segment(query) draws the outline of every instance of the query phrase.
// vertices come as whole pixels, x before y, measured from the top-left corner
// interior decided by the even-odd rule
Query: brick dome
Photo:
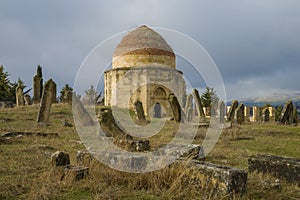
[[[175,68],[175,55],[172,49],[161,35],[156,32],[148,27],[144,25],[128,33],[121,41],[116,48],[114,52],[113,57],[112,68],[136,67],[147,66],[154,66]]]

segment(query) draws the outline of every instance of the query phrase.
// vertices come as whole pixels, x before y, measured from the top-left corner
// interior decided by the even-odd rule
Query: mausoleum
[[[182,105],[186,88],[182,72],[176,69],[176,58],[175,54],[170,46],[162,36],[153,30],[146,26],[141,26],[136,29],[128,33],[121,41],[115,49],[112,60],[112,68],[105,72],[105,78],[104,82],[105,86],[105,106],[113,106],[135,110],[135,104],[138,100],[141,102],[146,116],[157,117],[167,117],[172,116],[172,108],[169,101],[170,95],[175,95],[182,108]]]

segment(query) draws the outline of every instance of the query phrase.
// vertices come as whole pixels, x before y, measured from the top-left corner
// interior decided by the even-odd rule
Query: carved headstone
[[[237,109],[238,105],[238,101],[237,100],[233,100],[235,101],[232,101],[232,103],[228,113],[227,114],[227,120],[231,122],[232,122],[234,121],[235,111]]]
[[[16,105],[17,107],[22,106],[24,106],[25,105],[23,92],[23,88],[21,84],[18,84],[16,88]]]
[[[261,122],[261,108],[256,106],[253,106],[253,122]]]
[[[182,119],[182,111],[179,103],[177,99],[174,94],[170,94],[169,96],[169,100],[171,107],[171,108],[173,112],[173,116],[176,122],[180,122]]]
[[[189,108],[193,108],[193,98],[192,94],[190,94],[187,96],[185,108],[185,113],[187,114]]]
[[[219,110],[219,115],[218,115],[220,119],[220,123],[223,124],[224,123],[225,113],[226,112],[225,109],[225,105],[224,101],[220,100],[219,100],[218,104]]]
[[[42,95],[43,89],[43,82],[42,73],[42,69],[39,65],[37,68],[37,73],[33,78],[33,103],[36,104],[40,103]]]
[[[76,95],[77,94],[73,94],[72,107],[72,109],[74,117],[76,117],[83,126],[91,126],[95,124],[95,123],[89,114],[85,109],[80,100]]]
[[[31,105],[32,104],[30,95],[26,94],[24,95],[25,105]]]
[[[37,122],[40,123],[47,123],[49,119],[51,107],[53,101],[53,97],[55,92],[54,90],[56,86],[56,85],[52,79],[51,79],[47,81],[44,87],[43,93],[41,101],[40,108],[38,116],[38,118]]]
[[[59,151],[56,152],[51,155],[51,162],[53,167],[65,166],[70,165],[70,158],[69,154]]]
[[[241,125],[242,124],[243,124],[245,120],[244,119],[244,105],[242,102],[237,108],[235,111],[236,121],[236,123]]]
[[[270,112],[268,108],[265,108],[263,111],[263,121],[265,122],[269,122],[270,120]]]
[[[193,89],[193,94],[195,101],[197,111],[199,118],[200,116],[200,121],[203,121],[205,118],[205,116],[201,102],[201,101],[198,90],[197,89]]]
[[[294,119],[293,116],[294,107],[293,109],[293,103],[292,101],[288,101],[285,105],[282,111],[280,119],[280,122],[284,124],[288,124],[288,125],[292,124]]]
[[[250,122],[250,107],[248,106],[244,106],[245,121],[246,122]]]
[[[134,105],[135,105],[136,110],[138,118],[138,120],[145,120],[145,115],[142,102],[138,100],[137,100]]]
[[[193,119],[193,110],[190,106],[187,111],[186,118],[187,116],[187,122],[191,122]]]
[[[52,103],[57,103],[57,86],[55,82],[54,81],[53,88],[53,94]]]

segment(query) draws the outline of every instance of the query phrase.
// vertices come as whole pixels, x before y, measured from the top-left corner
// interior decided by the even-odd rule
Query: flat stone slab
[[[258,171],[256,172],[267,173],[272,174],[278,178],[282,178],[288,181],[293,182],[300,184],[300,159],[296,158],[287,157],[283,157],[272,155],[253,155],[255,156],[251,156],[248,160],[248,168],[249,172]]]
[[[21,135],[22,136],[35,136],[50,137],[57,137],[59,136],[58,133],[51,133],[35,132],[6,132],[8,133],[4,133],[0,136],[3,137],[16,137]]]
[[[73,166],[69,165],[65,167],[64,174],[64,179],[73,181],[77,181],[85,178],[89,175],[89,167],[79,166]]]
[[[189,171],[189,175],[192,175],[191,178],[190,184],[195,184],[195,186],[202,190],[210,191],[213,194],[222,194],[226,195],[231,194],[238,193],[241,195],[245,193],[247,184],[247,179],[248,175],[246,171],[226,166],[218,165],[201,161],[196,160],[192,160],[187,162],[189,163],[186,165],[185,161],[181,161],[185,163],[183,163]]]

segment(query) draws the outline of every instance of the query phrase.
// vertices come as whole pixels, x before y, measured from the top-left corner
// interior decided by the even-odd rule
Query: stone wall
[[[167,114],[167,116],[170,116],[170,106],[168,102],[168,98],[170,94],[174,94],[177,98],[182,108],[183,105],[183,101],[185,90],[186,89],[184,80],[181,72],[177,70],[171,68],[165,67],[136,67],[132,68],[118,68],[109,70],[105,72],[105,106],[117,106],[121,108],[125,108],[134,109],[134,104],[137,100],[142,101],[145,115],[149,115],[151,113],[150,109],[157,103],[158,103],[163,107]],[[161,95],[157,94],[158,89],[164,92],[160,93],[166,93]]]

